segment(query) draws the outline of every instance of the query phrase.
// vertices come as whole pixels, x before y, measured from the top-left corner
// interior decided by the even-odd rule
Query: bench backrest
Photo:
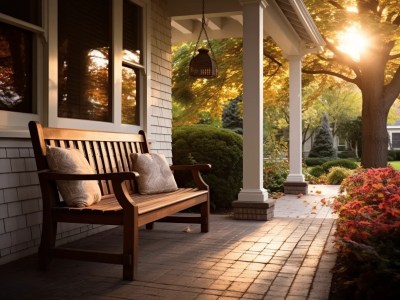
[[[127,171],[131,171],[130,153],[149,153],[149,148],[145,134],[142,130],[137,134],[94,131],[44,127],[38,122],[30,121],[29,128],[38,171],[44,170],[49,168],[47,162],[46,155],[47,145],[65,148],[72,148],[79,149],[84,155],[96,173],[106,173]],[[101,181],[99,184],[103,195],[113,194],[111,183],[106,181]],[[126,186],[132,188],[130,184]]]

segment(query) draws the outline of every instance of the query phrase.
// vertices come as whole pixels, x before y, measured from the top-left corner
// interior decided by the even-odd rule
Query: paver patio
[[[338,191],[338,186],[309,186],[310,194],[301,197],[294,195],[287,195],[277,200],[274,219],[268,222],[256,221],[237,221],[226,215],[212,215],[210,233],[201,234],[197,225],[156,223],[153,231],[140,230],[139,265],[137,280],[132,282],[122,280],[122,266],[58,259],[51,262],[48,272],[42,273],[36,270],[36,256],[28,257],[0,267],[0,299],[171,299],[177,300],[186,299],[328,299],[332,275],[329,270],[335,265],[336,255],[333,243],[333,235],[335,228],[335,217],[321,199],[325,198],[329,202]],[[70,244],[91,248],[100,244],[106,249],[119,249],[123,233],[119,227],[78,241]]]

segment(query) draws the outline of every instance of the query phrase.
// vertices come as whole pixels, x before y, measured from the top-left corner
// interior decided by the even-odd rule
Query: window
[[[59,2],[58,12],[58,71],[58,113],[59,117],[101,121],[112,122],[111,89],[111,55],[112,51],[111,36],[111,1],[82,0],[63,0]]]
[[[143,69],[142,28],[142,11],[140,7],[129,1],[125,0],[123,6],[123,46],[122,79],[122,124],[139,125],[140,123],[140,84],[140,70]]]
[[[395,149],[400,149],[400,133],[392,133],[392,147]]]
[[[347,148],[347,143],[345,139],[341,137],[339,137],[338,140],[337,150],[340,151],[345,151]]]
[[[140,112],[140,100],[142,95],[144,66],[143,49],[143,8],[131,1],[127,0],[112,1],[108,0],[59,0],[58,5],[58,107],[57,115],[61,118],[76,119],[133,125],[141,125]]]
[[[38,109],[36,102],[37,96],[36,81],[38,69],[37,64],[40,47],[38,42],[39,36],[44,31],[41,27],[41,0],[2,0],[0,3],[0,101],[0,110],[3,111],[32,114],[36,114]]]

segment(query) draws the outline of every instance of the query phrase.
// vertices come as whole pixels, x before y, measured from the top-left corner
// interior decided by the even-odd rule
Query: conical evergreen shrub
[[[333,158],[337,158],[337,152],[333,144],[333,138],[329,124],[328,116],[325,112],[322,117],[321,124],[316,134],[314,142],[311,149],[308,157],[314,157]]]
[[[224,108],[222,114],[222,124],[223,128],[231,129],[232,130],[237,133],[242,134],[243,132],[243,121],[241,105],[242,101],[242,97],[240,96],[230,101]]]

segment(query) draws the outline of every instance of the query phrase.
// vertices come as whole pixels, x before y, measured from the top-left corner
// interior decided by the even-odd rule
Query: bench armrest
[[[49,170],[39,171],[39,177],[40,181],[44,181],[69,180],[110,180],[112,184],[115,196],[122,207],[125,208],[135,206],[135,202],[130,196],[128,190],[123,182],[129,180],[134,180],[140,175],[136,172],[117,172],[113,173],[93,174],[73,174],[61,173]]]
[[[202,190],[209,190],[209,187],[205,182],[202,177],[200,171],[210,171],[211,169],[211,165],[209,164],[197,164],[193,165],[171,165],[170,167],[172,171],[191,171],[193,179],[197,187],[198,188]]]

